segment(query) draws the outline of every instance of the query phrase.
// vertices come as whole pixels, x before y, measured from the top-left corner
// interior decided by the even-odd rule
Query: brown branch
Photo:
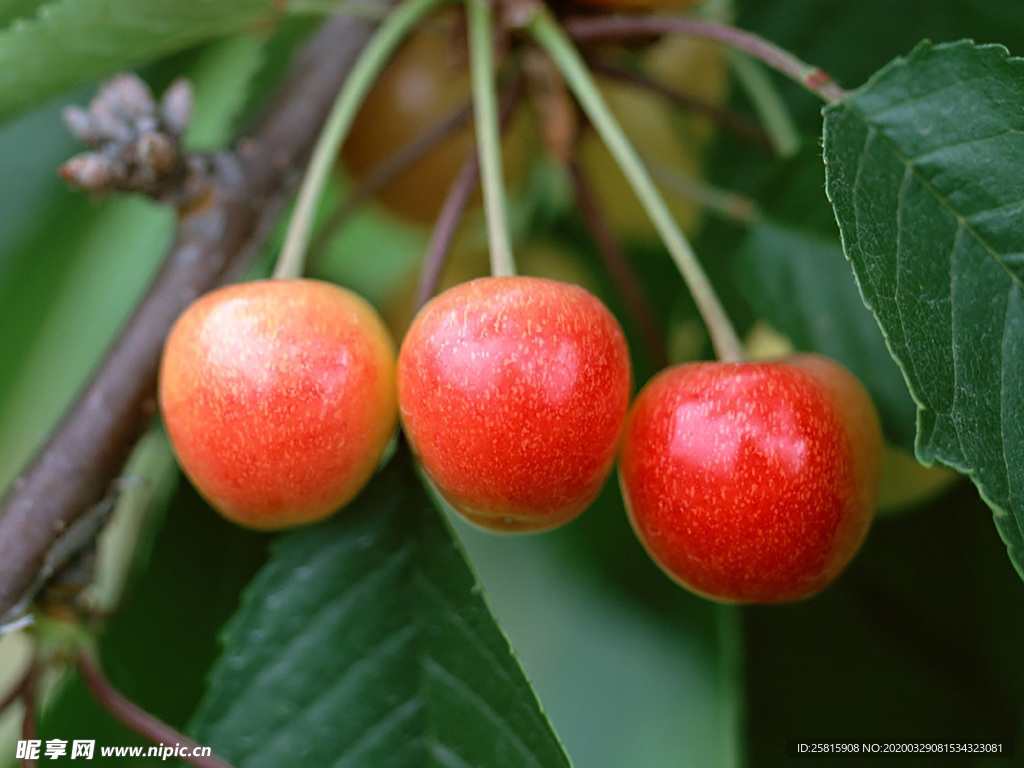
[[[209,187],[201,203],[180,212],[180,220],[164,264],[120,336],[64,418],[0,502],[0,623],[13,617],[22,608],[47,555],[64,530],[106,496],[135,443],[154,415],[157,368],[163,341],[173,321],[197,296],[237,276],[266,240],[276,214],[293,188],[337,92],[378,21],[353,16],[330,19],[305,47],[275,96],[247,137],[239,141],[234,152],[215,156]]]
[[[97,661],[89,651],[83,649],[76,658],[76,666],[84,682],[98,702],[113,716],[123,724],[156,745],[174,749],[176,758],[198,768],[231,768],[230,764],[215,756],[196,756],[196,751],[202,751],[202,746],[138,706],[114,688],[104,675]],[[189,755],[178,754],[180,748],[188,749]]]
[[[433,229],[421,272],[414,305],[414,314],[418,312],[436,292],[454,236],[479,179],[479,165],[478,156],[474,150],[467,158],[454,181],[450,186],[443,205]]]

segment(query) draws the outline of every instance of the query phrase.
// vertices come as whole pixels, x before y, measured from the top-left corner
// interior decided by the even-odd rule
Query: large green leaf
[[[834,205],[846,253],[851,260],[866,303],[872,308],[919,406],[916,452],[926,464],[937,460],[969,473],[994,511],[996,523],[1018,571],[1024,574],[1024,247],[1024,174],[1024,60],[1009,58],[1005,48],[959,43],[936,46],[921,44],[908,57],[894,61],[841,104],[826,110],[825,137],[827,192]]]
[[[274,5],[270,0],[56,0],[40,8],[32,19],[17,21],[0,32],[0,119],[4,119],[71,87],[85,83],[120,69],[129,68],[209,39],[248,28],[261,19],[269,19]]]
[[[278,538],[269,562],[248,589],[241,608],[226,632],[224,654],[212,673],[209,690],[193,723],[197,737],[241,768],[293,764],[325,766],[568,766],[568,761],[519,666],[481,596],[479,586],[441,517],[428,501],[405,452],[400,452],[356,501],[329,521]]]
[[[788,337],[798,349],[823,353],[842,363],[858,376],[870,393],[879,411],[886,437],[895,444],[911,447],[914,437],[914,406],[898,367],[893,361],[872,315],[865,309],[838,241],[821,238],[778,223],[763,221],[751,227],[738,258],[739,283],[759,315]]]

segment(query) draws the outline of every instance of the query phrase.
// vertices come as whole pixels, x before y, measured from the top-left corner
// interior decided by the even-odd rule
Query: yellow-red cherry
[[[620,465],[620,484],[632,526],[654,561],[671,577],[694,592],[724,602],[773,604],[812,596],[833,581],[847,565],[863,541],[874,512],[882,447],[877,412],[859,380],[836,362],[818,355],[798,355],[768,363],[697,363],[677,366],[661,372],[642,389],[627,418]]]
[[[415,318],[403,342],[398,361],[398,391],[401,419],[409,441],[436,489],[468,520],[491,531],[522,532],[549,530],[574,518],[593,500],[610,473],[628,406],[631,387],[631,370],[625,338],[617,320],[595,296],[577,286],[541,277],[485,277],[455,286],[429,302]]]
[[[158,403],[179,464],[201,494],[228,519],[255,529],[279,529],[323,519],[353,498],[371,477],[396,426],[395,347],[376,311],[361,297],[335,285],[311,279],[254,281],[225,287],[200,297],[179,317],[166,342],[160,371]]]

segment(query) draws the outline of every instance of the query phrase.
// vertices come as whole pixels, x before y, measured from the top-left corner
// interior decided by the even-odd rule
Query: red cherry
[[[693,591],[723,602],[772,603],[795,600],[815,594],[835,579],[852,558],[867,533],[876,498],[882,445],[877,413],[862,385],[838,363],[816,355],[802,355],[771,363],[698,363],[669,368],[651,380],[639,395],[627,419],[620,470],[622,492],[633,527],[655,562],[671,577]]]
[[[398,363],[398,402],[405,432],[424,469],[442,495],[470,521],[490,530],[527,532],[550,529],[573,519],[594,499],[611,470],[630,396],[631,370],[625,338],[617,321],[598,299],[578,286],[537,277],[490,277],[459,284],[428,303],[416,317],[403,342]]]
[[[201,297],[186,310],[173,327],[164,350],[159,383],[160,407],[171,442],[180,464],[200,493],[226,517],[251,528],[277,529],[322,519],[354,497],[373,473],[392,434],[397,420],[394,346],[377,313],[362,298],[335,285],[312,280],[266,280],[228,286]]]

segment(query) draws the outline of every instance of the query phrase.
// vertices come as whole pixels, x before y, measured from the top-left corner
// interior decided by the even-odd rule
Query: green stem
[[[771,137],[773,148],[781,157],[790,157],[798,151],[801,140],[800,133],[787,107],[774,83],[760,63],[740,51],[730,51],[729,61],[735,75],[751,100],[765,129]]]
[[[316,207],[340,146],[370,88],[394,51],[413,27],[435,8],[450,0],[408,0],[398,5],[382,24],[359,57],[338,95],[315,146],[299,192],[282,250],[273,273],[274,278],[294,278],[302,275]]]
[[[503,178],[498,107],[496,94],[493,52],[491,10],[488,0],[466,0],[470,60],[477,143],[488,235],[492,275],[512,275],[516,273],[508,227]]]
[[[653,223],[689,288],[699,311],[709,331],[718,358],[724,361],[738,361],[743,359],[742,345],[712,286],[686,238],[681,231],[636,151],[612,114],[580,55],[551,14],[545,8],[537,7],[527,24],[527,28],[536,41],[555,61],[584,111],[617,162]]]

